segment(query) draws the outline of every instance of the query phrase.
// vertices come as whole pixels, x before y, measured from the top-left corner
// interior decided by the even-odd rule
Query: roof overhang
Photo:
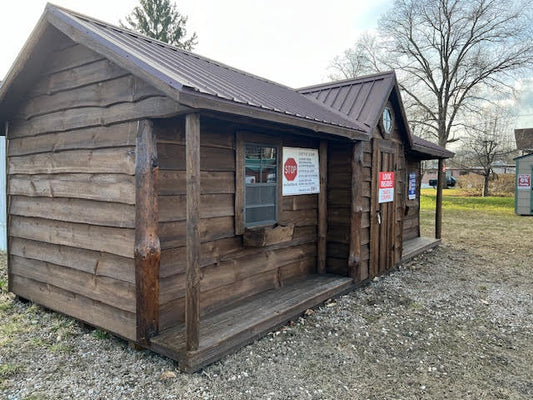
[[[0,121],[9,119],[9,111],[17,100],[16,93],[12,93],[12,88],[18,85],[18,78],[39,64],[33,56],[46,39],[45,34],[52,27],[56,29],[73,40],[102,55],[114,63],[147,82],[173,100],[188,107],[222,112],[244,116],[306,129],[319,133],[337,136],[354,140],[369,140],[368,136],[364,130],[329,123],[322,121],[236,102],[192,90],[175,79],[164,69],[151,63],[149,58],[142,56],[131,49],[126,50],[121,46],[114,39],[96,31],[90,24],[80,18],[76,18],[75,14],[48,3],[44,12],[29,38],[9,71],[3,84],[0,88]]]

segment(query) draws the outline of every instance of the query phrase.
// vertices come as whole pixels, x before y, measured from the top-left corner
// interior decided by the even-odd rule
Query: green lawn
[[[527,261],[530,262],[529,258],[533,251],[533,217],[519,216],[514,213],[514,198],[504,197],[481,197],[461,196],[461,190],[448,189],[443,192],[443,213],[442,236],[444,242],[461,247],[466,246],[480,249],[483,253],[491,251],[504,255],[511,250],[528,257]],[[420,219],[422,236],[434,237],[434,229],[436,193],[435,189],[422,189]]]
[[[477,210],[485,212],[510,215],[514,214],[514,198],[510,197],[483,197],[461,196],[461,191],[454,189],[445,189],[443,192],[443,210],[468,210],[470,211]],[[421,209],[429,211],[435,210],[436,198],[436,189],[422,189],[421,194]]]

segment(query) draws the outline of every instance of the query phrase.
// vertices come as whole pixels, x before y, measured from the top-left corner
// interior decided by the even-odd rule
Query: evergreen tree
[[[195,32],[187,39],[185,38],[187,33],[185,25],[186,25],[188,17],[180,14],[177,9],[176,5],[168,0],[140,0],[140,6],[135,7],[131,13],[125,18],[127,24],[120,23],[122,27],[134,30],[150,37],[170,44],[186,50],[192,50],[197,43],[197,36]]]

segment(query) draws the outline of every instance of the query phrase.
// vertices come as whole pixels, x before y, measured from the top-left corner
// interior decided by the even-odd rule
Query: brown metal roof
[[[446,158],[451,158],[456,154],[452,152],[439,145],[414,135],[411,135],[413,143],[411,147],[411,152],[419,158],[423,159]]]
[[[412,155],[421,159],[446,158],[454,157],[454,153],[438,145],[411,134],[402,104],[394,70],[386,72],[306,87],[298,89],[299,92],[331,108],[344,114],[354,121],[358,121],[365,126],[366,131],[370,136],[378,122],[386,103],[392,95],[400,111],[400,116],[406,132],[407,145]]]
[[[518,150],[533,150],[533,128],[528,128],[526,129],[515,129],[514,134],[515,132],[515,137],[516,145]]]
[[[297,90],[308,97],[316,100],[327,106],[344,114],[354,121],[358,121],[365,126],[366,131],[370,133],[378,121],[385,103],[387,100],[396,81],[395,75],[393,71],[364,76],[353,79],[349,79],[301,88]]]
[[[288,124],[318,131],[356,139],[368,139],[364,125],[333,109],[324,107],[319,103],[308,98],[293,89],[242,71],[128,30],[120,28],[56,6],[48,4],[40,23],[49,23],[74,40],[105,56],[122,67],[150,83],[182,104],[194,108],[215,110]],[[17,78],[8,74],[5,87],[0,92],[0,103],[12,79]]]

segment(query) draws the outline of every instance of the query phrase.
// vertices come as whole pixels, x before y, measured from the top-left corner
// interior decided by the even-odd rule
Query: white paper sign
[[[319,193],[320,189],[319,172],[319,157],[317,149],[283,147],[283,151],[282,178],[283,196],[309,194]]]

